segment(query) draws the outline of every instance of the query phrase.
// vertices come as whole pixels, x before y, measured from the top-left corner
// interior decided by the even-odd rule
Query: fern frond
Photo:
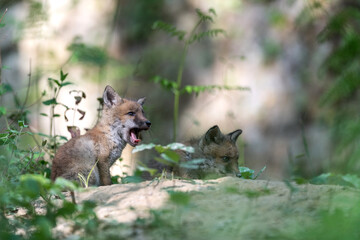
[[[358,63],[354,62],[353,64],[345,68],[342,74],[338,77],[336,81],[330,88],[322,97],[320,101],[321,105],[329,104],[330,105],[354,96],[360,87],[360,81],[359,77],[360,73],[360,66]]]
[[[346,34],[346,30],[352,25],[354,19],[360,19],[360,10],[357,8],[350,7],[345,9],[337,14],[331,18],[323,30],[319,33],[317,37],[320,42],[323,42],[339,35],[341,35]]]
[[[214,15],[215,16],[217,16],[215,9],[211,8],[207,11],[210,13]]]
[[[183,40],[186,33],[185,31],[179,30],[174,26],[161,21],[157,21],[153,23],[152,28],[152,29],[157,30],[162,30],[166,32],[171,35],[171,36],[176,37],[180,40]]]
[[[219,85],[187,85],[181,90],[180,91],[181,94],[186,93],[190,94],[194,93],[197,95],[201,93],[206,91],[210,92],[216,90],[231,90],[246,91],[250,91],[250,88],[246,87],[237,86]]]
[[[217,37],[219,34],[226,35],[226,32],[222,29],[211,29],[207,31],[206,31],[196,34],[193,35],[189,41],[189,43],[191,43],[195,41],[200,41],[206,37]]]
[[[205,22],[206,21],[214,22],[213,18],[211,16],[204,13],[199,9],[196,9],[196,13],[197,13],[199,18],[203,21]],[[212,11],[209,10],[210,13],[214,13],[215,12],[214,10]]]
[[[169,90],[173,92],[177,90],[175,89],[178,89],[177,83],[168,79],[167,79],[159,76],[155,76],[150,80],[156,83],[161,84],[159,85],[165,89],[165,90]]]

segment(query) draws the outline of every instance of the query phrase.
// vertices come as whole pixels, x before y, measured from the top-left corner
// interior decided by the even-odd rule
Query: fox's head
[[[238,150],[236,144],[237,139],[242,132],[241,128],[226,135],[222,134],[218,126],[212,126],[200,140],[200,148],[207,160],[202,167],[205,174],[232,174],[239,175],[238,162],[239,155]]]
[[[115,136],[119,136],[129,144],[132,146],[138,145],[141,141],[139,138],[140,131],[149,129],[152,123],[145,117],[143,107],[142,107],[145,101],[145,98],[142,98],[136,101],[129,100],[121,97],[116,93],[112,87],[106,85],[103,95],[104,108],[103,111],[102,118],[110,127],[112,132],[115,133]]]

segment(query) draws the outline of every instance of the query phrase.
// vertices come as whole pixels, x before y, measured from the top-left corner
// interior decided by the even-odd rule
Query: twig
[[[28,80],[28,84],[25,98],[22,106],[20,110],[20,115],[22,114],[24,110],[28,99],[30,87],[31,81],[31,73],[32,75],[31,68],[31,57],[29,60],[29,67]]]

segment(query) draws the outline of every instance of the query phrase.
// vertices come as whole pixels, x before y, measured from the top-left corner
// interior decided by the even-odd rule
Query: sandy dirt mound
[[[309,228],[319,219],[319,211],[331,211],[340,207],[347,208],[352,206],[345,199],[358,199],[360,194],[357,190],[338,186],[316,185],[301,185],[259,180],[245,180],[237,178],[226,177],[220,179],[204,181],[200,180],[167,180],[107,186],[90,189],[76,194],[77,202],[91,200],[97,203],[95,210],[99,218],[113,224],[101,233],[105,240],[115,236],[126,239],[246,239],[289,239],[295,232],[297,237],[304,229]]]

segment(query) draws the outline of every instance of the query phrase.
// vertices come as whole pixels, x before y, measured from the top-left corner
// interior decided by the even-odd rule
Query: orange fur
[[[110,167],[121,155],[122,150],[128,143],[133,146],[139,144],[138,133],[142,130],[147,130],[151,124],[144,115],[142,105],[145,99],[140,99],[136,102],[122,98],[108,85],[104,91],[103,97],[104,101],[104,108],[102,116],[98,123],[94,128],[90,130],[84,135],[75,137],[59,148],[53,161],[51,177],[53,181],[58,177],[62,177],[69,180],[75,180],[79,181],[78,175],[80,172],[83,176],[87,177],[93,167],[98,162],[90,177],[89,185],[111,185]]]

